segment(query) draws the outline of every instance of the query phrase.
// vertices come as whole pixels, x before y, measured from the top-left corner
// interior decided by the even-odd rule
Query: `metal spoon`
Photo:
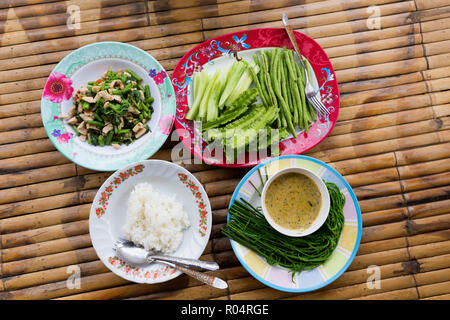
[[[119,240],[114,243],[114,249],[118,255],[126,261],[133,264],[140,264],[149,263],[155,261],[161,262],[168,265],[173,268],[191,276],[192,277],[204,283],[220,289],[226,289],[228,286],[226,282],[216,277],[187,268],[186,266],[192,266],[210,270],[217,270],[219,267],[217,263],[192,259],[173,257],[160,255],[155,255],[141,247],[136,246],[130,241]]]
[[[123,239],[118,239],[120,240],[115,241],[114,246],[116,249],[119,248],[124,252],[126,249],[127,261],[136,265],[148,263],[154,261],[175,263],[176,264],[180,264],[189,267],[196,267],[208,270],[214,271],[219,269],[219,265],[214,262],[205,261],[201,260],[176,257],[164,255],[157,255],[152,252],[147,250],[142,247],[136,245],[131,241]]]

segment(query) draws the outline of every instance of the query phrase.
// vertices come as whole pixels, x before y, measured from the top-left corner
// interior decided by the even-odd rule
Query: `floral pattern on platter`
[[[208,213],[205,201],[204,200],[198,186],[191,180],[190,180],[186,174],[180,173],[179,172],[178,176],[180,180],[192,193],[196,201],[198,208],[200,216],[199,225],[199,232],[202,237],[206,236],[207,226],[207,213]]]
[[[149,74],[150,77],[154,80],[157,85],[163,84],[164,83],[164,79],[167,77],[167,73],[163,70],[159,72],[158,73],[156,69],[150,69]]]
[[[181,90],[175,90],[177,95],[185,96],[189,95],[188,86],[192,81],[193,72],[200,72],[204,63],[212,60],[222,55],[230,55],[242,49],[249,49],[250,45],[244,42],[247,38],[247,34],[245,34],[240,38],[234,35],[230,41],[218,41],[214,39],[209,42],[208,45],[200,46],[197,51],[191,54],[179,71],[180,76],[185,78],[183,83],[179,83],[176,77],[172,77],[172,84]]]
[[[69,140],[73,138],[74,134],[69,132],[63,133],[60,132],[62,131],[58,129],[54,129],[51,134],[52,136],[57,138],[58,143],[63,144],[65,144],[69,142]]]
[[[126,275],[130,275],[139,278],[153,279],[154,280],[168,276],[169,276],[176,272],[176,270],[168,266],[162,266],[156,269],[149,270],[132,266],[131,266],[117,256],[110,256],[107,261],[114,267],[118,269],[123,271]]]
[[[176,107],[175,126],[179,136],[186,148],[191,151],[194,155],[207,163],[227,167],[246,167],[255,165],[266,159],[261,157],[254,161],[248,161],[243,164],[221,162],[216,160],[211,154],[203,151],[207,149],[207,143],[203,141],[201,147],[197,147],[191,142],[196,141],[197,132],[195,132],[193,122],[186,119],[185,115],[189,109],[188,98],[190,94],[190,85],[193,80],[194,72],[202,70],[203,65],[207,63],[215,63],[214,59],[240,51],[252,49],[278,47],[285,47],[289,49],[294,49],[284,29],[280,28],[262,28],[260,29],[246,30],[220,36],[204,42],[190,50],[180,61],[175,68],[171,76],[177,103]],[[305,34],[295,31],[294,33],[301,52],[307,59],[317,79],[317,92],[327,109],[331,111],[330,116],[324,119],[317,120],[310,128],[309,132],[300,132],[297,138],[288,138],[280,143],[280,149],[281,155],[300,154],[312,148],[322,141],[332,130],[337,120],[340,100],[338,87],[335,74],[329,58],[319,44]]]
[[[142,172],[145,166],[141,164],[128,169],[126,171],[118,173],[118,176],[113,177],[108,186],[102,191],[98,200],[98,205],[95,211],[98,218],[101,218],[105,213],[107,209],[108,203],[108,199],[109,200],[114,191],[119,185],[130,177],[138,174]]]
[[[72,86],[72,80],[61,73],[57,72],[52,72],[48,78],[44,87],[43,93],[43,97],[51,101],[56,103],[60,103],[65,100],[69,100],[71,97],[74,90]]]

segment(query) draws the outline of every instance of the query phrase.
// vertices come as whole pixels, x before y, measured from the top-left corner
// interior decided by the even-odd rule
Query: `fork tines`
[[[330,112],[316,96],[312,96],[311,98],[311,102],[313,106],[319,114],[321,116],[325,118],[329,116],[330,114]]]

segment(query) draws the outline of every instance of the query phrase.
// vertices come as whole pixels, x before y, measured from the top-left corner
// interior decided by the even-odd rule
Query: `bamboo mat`
[[[80,29],[69,29],[66,24],[69,1],[1,0],[0,8],[0,298],[7,299],[347,299],[450,299],[450,285],[450,6],[450,0],[342,0],[338,1],[294,0],[267,1],[197,0],[166,1],[100,0],[74,0],[69,2],[80,9]],[[281,27],[282,12],[288,15],[294,28],[315,38],[329,55],[337,75],[342,99],[339,120],[332,132],[320,145],[306,153],[328,163],[342,173],[354,189],[362,208],[363,232],[360,249],[349,269],[333,283],[315,292],[300,294],[277,291],[265,286],[252,277],[238,262],[227,239],[219,232],[226,220],[226,209],[235,186],[248,169],[226,169],[203,165],[186,166],[204,184],[213,208],[213,230],[202,259],[216,260],[222,268],[216,274],[229,282],[228,291],[212,289],[184,275],[163,284],[145,285],[130,283],[113,274],[99,261],[91,244],[88,227],[90,205],[97,190],[110,173],[94,172],[71,163],[54,148],[41,125],[40,100],[45,80],[57,63],[70,52],[92,42],[110,40],[130,43],[149,52],[170,72],[189,49],[209,38],[234,31],[260,27]],[[68,266],[77,265],[81,272],[81,287],[72,289],[67,288]],[[379,287],[369,288],[367,282],[374,265],[378,268],[381,279]],[[168,142],[153,158],[169,160],[173,142]],[[370,28],[367,21],[379,12],[379,29]]]

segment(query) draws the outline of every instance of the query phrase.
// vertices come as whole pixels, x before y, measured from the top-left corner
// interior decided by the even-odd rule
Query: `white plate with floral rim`
[[[209,239],[212,223],[211,208],[207,194],[199,181],[187,170],[173,163],[160,160],[143,160],[129,165],[113,173],[102,185],[94,198],[89,217],[89,228],[92,244],[100,260],[113,272],[124,279],[135,282],[152,284],[170,280],[178,276],[180,272],[161,263],[153,263],[145,265],[134,266],[120,259],[113,250],[113,242],[124,235],[122,228],[126,220],[127,204],[129,195],[135,185],[144,182],[150,183],[159,192],[175,196],[177,200],[181,202],[189,218],[190,227],[183,231],[183,241],[172,255],[187,258],[198,259],[203,252]]]
[[[54,145],[65,157],[82,166],[90,169],[104,171],[113,171],[125,166],[130,163],[146,159],[152,156],[165,143],[173,125],[176,106],[173,87],[167,73],[157,60],[143,50],[129,44],[117,42],[98,42],[79,48],[62,59],[53,70],[48,78],[44,88],[41,103],[41,114],[44,127],[50,139]],[[86,86],[89,81],[94,81],[100,78],[107,69],[118,70],[130,69],[143,79],[142,85],[149,84],[151,96],[154,97],[152,118],[148,123],[150,131],[129,145],[123,145],[118,149],[108,146],[93,146],[80,140],[71,126],[66,123],[61,117],[68,114],[73,105],[72,93],[82,86]]]

